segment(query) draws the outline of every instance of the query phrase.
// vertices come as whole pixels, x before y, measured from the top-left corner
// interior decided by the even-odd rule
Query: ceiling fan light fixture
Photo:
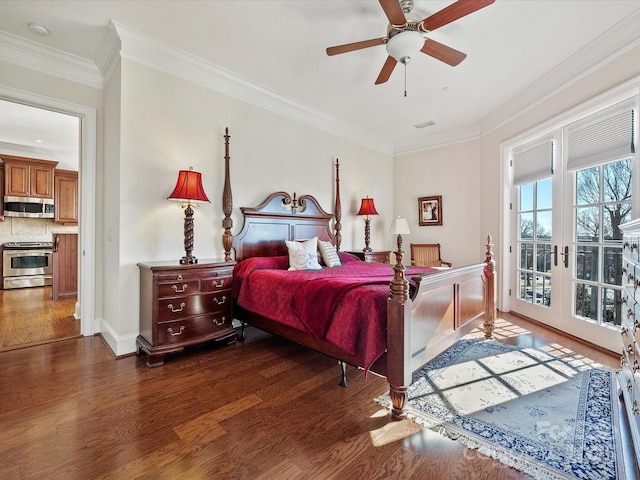
[[[405,64],[411,60],[411,57],[421,50],[425,42],[425,37],[417,31],[408,30],[396,34],[389,39],[386,45],[386,49],[389,55],[399,62]]]

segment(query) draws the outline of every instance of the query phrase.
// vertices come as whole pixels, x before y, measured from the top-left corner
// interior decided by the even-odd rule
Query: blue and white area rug
[[[594,368],[574,359],[560,359],[535,349],[520,349],[493,341],[463,339],[436,357],[415,374],[409,391],[408,417],[425,426],[537,479],[603,479],[622,480],[626,478],[619,429],[617,384],[615,372],[602,368]],[[390,398],[386,395],[375,400],[385,406],[390,407]]]

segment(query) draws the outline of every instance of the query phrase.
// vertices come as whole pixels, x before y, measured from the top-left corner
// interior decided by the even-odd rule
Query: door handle
[[[563,256],[563,261],[565,269],[566,268],[568,268],[569,256],[569,250],[568,246],[565,246],[564,248],[564,252],[562,252],[559,254]]]
[[[554,262],[554,266],[557,266],[558,264],[558,249],[557,245],[554,245],[553,250]]]

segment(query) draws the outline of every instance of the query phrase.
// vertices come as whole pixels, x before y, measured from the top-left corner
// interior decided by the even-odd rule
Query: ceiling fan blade
[[[456,66],[466,58],[466,54],[431,39],[427,39],[421,51],[422,52],[452,66]]]
[[[393,25],[403,25],[407,23],[407,21],[403,10],[398,0],[378,0],[383,9],[389,21]]]
[[[380,73],[375,82],[375,86],[386,82],[389,78],[394,69],[397,62],[393,57],[389,56],[388,57],[383,66]]]
[[[458,0],[458,1],[426,18],[421,22],[422,28],[426,31],[432,31],[445,25],[494,3],[495,0]]]
[[[326,53],[330,56],[349,52],[370,47],[379,45],[383,45],[386,41],[385,37],[357,42],[336,46],[326,48]]]

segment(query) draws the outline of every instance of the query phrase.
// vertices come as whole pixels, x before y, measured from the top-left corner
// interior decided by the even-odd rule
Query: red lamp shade
[[[361,204],[359,212],[357,214],[358,216],[367,215],[365,216],[373,215],[377,215],[379,214],[376,209],[374,203],[374,199],[367,197],[361,200]]]
[[[195,203],[204,202],[210,202],[205,193],[202,184],[202,180],[201,173],[193,171],[192,167],[188,170],[180,170],[177,182],[174,190],[168,198],[171,200]]]

